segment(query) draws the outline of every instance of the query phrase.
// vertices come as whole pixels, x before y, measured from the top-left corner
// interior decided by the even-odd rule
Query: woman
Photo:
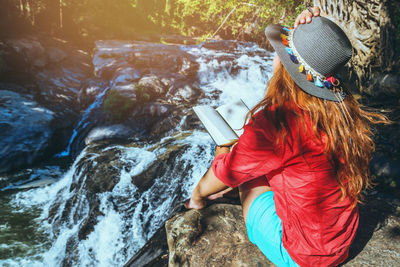
[[[249,238],[277,266],[336,266],[347,258],[350,245],[355,237],[359,218],[357,206],[362,190],[370,185],[368,166],[374,146],[370,124],[387,122],[384,116],[363,110],[349,91],[344,88],[336,73],[352,57],[352,46],[344,32],[333,22],[323,17],[315,17],[310,24],[301,24],[295,29],[288,29],[279,25],[272,25],[266,28],[266,35],[277,54],[273,63],[274,74],[269,83],[266,97],[248,113],[251,118],[237,144],[231,148],[217,147],[215,158],[211,167],[196,186],[186,207],[200,209],[204,207],[206,199],[219,197],[229,187],[238,187]]]

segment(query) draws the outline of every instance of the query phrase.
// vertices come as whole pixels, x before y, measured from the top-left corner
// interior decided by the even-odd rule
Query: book
[[[204,105],[192,107],[194,111],[214,141],[218,146],[229,146],[236,142],[240,136],[243,132],[243,127],[245,123],[246,115],[250,110],[246,104],[241,99],[231,104],[223,105],[215,109],[209,106]]]

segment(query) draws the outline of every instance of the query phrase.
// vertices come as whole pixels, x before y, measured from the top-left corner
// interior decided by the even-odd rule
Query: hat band
[[[300,55],[294,45],[293,40],[294,30],[290,30],[287,38],[289,46],[292,50],[293,54],[295,55],[297,59],[301,64],[307,72],[309,72],[315,77],[319,78],[321,81],[326,79],[325,75],[323,75],[311,67]]]
[[[291,60],[296,64],[300,63],[299,70],[300,73],[306,73],[307,75],[306,77],[309,82],[314,82],[315,86],[322,88],[326,87],[335,93],[339,92],[344,100],[345,95],[343,89],[340,85],[340,81],[333,76],[326,76],[318,72],[309,65],[300,55],[295,47],[293,43],[293,38],[294,30],[283,26],[283,30],[288,33],[286,35],[282,33],[281,36],[283,44],[286,46],[286,50],[289,55]]]

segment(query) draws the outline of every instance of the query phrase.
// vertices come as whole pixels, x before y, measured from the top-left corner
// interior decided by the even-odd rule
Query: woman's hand
[[[216,149],[214,158],[215,157],[216,157],[221,154],[228,153],[230,152],[230,148],[229,147],[221,146],[217,146]]]
[[[312,20],[312,16],[316,17],[320,15],[320,10],[318,6],[314,6],[316,7],[310,8],[313,12],[312,13],[307,9],[303,11],[303,12],[299,14],[295,21],[294,28],[297,28],[299,24],[310,23]]]
[[[234,143],[230,146],[229,147],[223,146],[217,146],[216,149],[215,156],[213,157],[216,157],[221,154],[225,153],[229,153],[237,143],[236,141],[235,143]]]

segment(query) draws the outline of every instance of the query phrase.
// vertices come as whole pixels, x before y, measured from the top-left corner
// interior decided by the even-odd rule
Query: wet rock
[[[90,68],[82,64],[76,65],[75,59],[67,59],[70,61],[66,61],[62,64],[58,64],[52,68],[47,68],[39,71],[34,74],[34,78],[38,88],[39,97],[41,102],[46,105],[51,106],[54,111],[58,113],[62,113],[66,114],[70,112],[75,112],[79,111],[79,106],[77,102],[79,90],[81,87],[81,82],[88,79]]]
[[[130,67],[140,72],[143,76],[148,74],[152,74],[158,77],[168,75],[172,78],[173,74],[195,78],[199,65],[196,61],[195,57],[185,51],[180,46],[141,42],[115,41],[97,41],[93,59],[94,68],[97,77],[101,77],[105,79],[111,79],[121,66]]]
[[[51,126],[54,116],[53,112],[41,106],[31,98],[23,96],[15,92],[4,90],[0,90],[0,145],[0,172],[5,172],[20,167],[32,164],[36,160],[44,155],[49,146],[50,141],[54,130]]]
[[[160,267],[168,267],[168,246],[166,240],[166,232],[164,224],[152,237],[146,244],[146,245],[137,252],[123,267],[151,267],[155,266]]]
[[[92,104],[98,95],[102,93],[105,89],[107,85],[107,84],[104,80],[96,78],[89,78],[83,81],[82,82],[77,97],[78,102],[81,107],[82,108],[86,108],[91,104]]]
[[[57,181],[63,174],[65,171],[58,166],[42,166],[44,167],[32,168],[28,168],[16,171],[11,174],[2,175],[0,182],[0,191],[14,190],[29,189],[37,187],[42,187]]]
[[[216,204],[208,207],[202,210],[191,210],[175,216],[166,222],[167,239],[169,250],[169,266],[275,266],[269,262],[256,246],[251,243],[248,239],[242,215],[241,206],[228,204]]]
[[[115,72],[113,79],[112,78],[113,85],[121,85],[132,83],[137,81],[140,79],[141,75],[140,71],[135,68],[131,66],[125,66],[118,68]]]
[[[162,81],[155,75],[146,75],[140,79],[138,83],[146,88],[152,97],[155,98],[163,97],[167,90],[167,85]]]
[[[145,131],[145,134],[149,140],[159,140],[166,136],[182,122],[184,115],[182,109],[172,104],[156,102],[152,102],[145,105],[146,106],[141,106],[135,109],[126,123],[128,125],[132,128],[136,125],[141,125]]]
[[[128,66],[133,63],[134,54],[133,51],[133,43],[126,41],[109,40],[105,41],[96,41],[94,53],[92,61],[94,66],[94,72],[96,76],[105,79],[111,79],[114,75],[115,71],[123,65]]]
[[[15,92],[19,94],[29,95],[29,90],[27,88],[17,84],[12,83],[0,82],[0,90],[6,90]]]
[[[7,66],[7,73],[3,80],[5,80],[20,84],[29,89],[29,93],[34,95],[36,101],[41,105],[55,112],[59,116],[70,116],[79,111],[79,105],[77,105],[77,95],[81,86],[81,81],[86,80],[92,73],[91,60],[89,54],[72,46],[67,42],[62,40],[39,35],[34,35],[18,39],[12,39],[4,41],[4,59]]]
[[[186,82],[176,82],[169,90],[167,94],[166,93],[166,98],[172,103],[179,105],[182,102],[191,103],[195,103],[199,98],[204,97],[204,92],[202,91],[197,83],[189,84],[184,83]]]
[[[6,47],[4,43],[1,40],[0,43],[0,75],[2,75],[8,68],[8,67],[6,63],[4,58],[5,48]]]

